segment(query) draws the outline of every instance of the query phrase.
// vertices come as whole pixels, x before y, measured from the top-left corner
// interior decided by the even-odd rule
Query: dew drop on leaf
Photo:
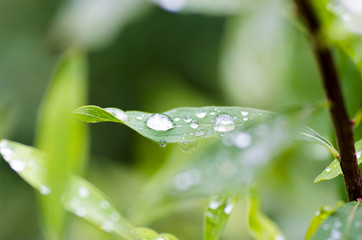
[[[87,214],[87,210],[86,208],[82,206],[79,206],[75,208],[75,212],[77,216],[82,217],[86,216]]]
[[[6,140],[2,140],[0,143],[0,152],[7,162],[8,161],[8,157],[9,159],[13,154],[13,150],[10,148],[9,148]]]
[[[42,185],[41,185],[39,189],[39,190],[42,195],[46,195],[50,194],[51,190],[48,186]]]
[[[205,111],[201,110],[200,110],[198,111],[197,111],[195,115],[199,118],[204,118],[205,117],[207,113]]]
[[[100,205],[102,209],[108,209],[110,207],[110,203],[106,200],[102,200],[104,201],[101,201]]]
[[[153,130],[158,131],[166,131],[175,128],[175,124],[171,119],[170,117],[164,114],[160,114],[156,113],[149,116],[145,123],[147,127]]]
[[[248,114],[248,112],[246,111],[241,111],[242,116],[247,116]]]
[[[192,121],[192,117],[188,115],[184,118],[184,120],[185,122],[190,123]]]
[[[217,115],[216,115],[213,121],[213,126],[214,130],[221,132],[226,132],[231,131],[235,129],[235,118],[227,114],[219,114]]]
[[[242,132],[238,133],[233,137],[233,139],[234,145],[239,148],[242,149],[246,148],[250,146],[252,142],[252,139],[250,135],[246,133]]]
[[[326,168],[325,170],[326,172],[330,172],[332,170],[330,168]]]
[[[113,231],[114,229],[114,223],[110,221],[105,221],[102,225],[102,227],[101,227],[104,231],[109,232]]]
[[[184,152],[191,152],[195,150],[197,145],[197,142],[195,141],[183,141],[185,142],[181,142],[181,150]]]
[[[224,213],[228,215],[231,214],[231,213],[233,209],[233,204],[229,203],[225,206],[224,211]]]
[[[361,152],[359,151],[357,152],[356,153],[356,157],[358,160],[361,156]]]
[[[17,172],[21,172],[25,169],[26,165],[27,164],[23,161],[19,159],[15,159],[15,160],[10,161],[10,166],[13,170]]]
[[[199,123],[198,122],[194,120],[194,122],[193,120],[190,124],[190,127],[193,129],[197,129],[199,127]]]
[[[115,108],[105,108],[103,109],[110,113],[123,122],[125,122],[129,119],[128,118],[126,114],[126,113],[119,109]]]
[[[81,187],[78,189],[78,193],[81,198],[86,198],[90,195],[89,190],[85,187]]]
[[[159,143],[159,146],[162,147],[166,147],[167,146],[167,142],[163,140],[162,139]]]

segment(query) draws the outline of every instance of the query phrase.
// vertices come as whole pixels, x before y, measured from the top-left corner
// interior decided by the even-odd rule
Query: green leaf
[[[112,204],[110,200],[98,189],[92,184],[78,176],[72,175],[70,179],[64,194],[61,198],[61,203],[66,210],[84,219],[97,226],[102,230],[113,234],[119,237],[132,240],[147,239],[150,231],[144,231],[134,227],[125,220]],[[11,168],[15,171],[27,182],[34,188],[38,190],[43,196],[49,196],[53,194],[53,189],[48,185],[47,171],[50,163],[48,156],[43,152],[35,148],[7,140],[0,140],[0,153],[4,159],[8,162]],[[169,234],[158,234],[158,240],[177,240],[177,238]]]
[[[42,209],[43,222],[48,239],[57,239],[61,238],[65,217],[65,213],[59,201],[60,196],[62,196],[67,183],[72,173],[76,173],[82,170],[85,166],[88,153],[88,137],[87,126],[78,121],[71,113],[73,109],[86,103],[87,89],[87,67],[85,53],[78,49],[69,49],[62,57],[57,66],[54,74],[40,108],[36,138],[36,146],[45,152],[51,160],[46,172],[49,186],[53,191],[52,195],[40,197]]]
[[[338,208],[345,203],[339,203],[336,205],[337,206],[333,208],[329,206],[324,206],[319,209],[316,214],[314,218],[313,218],[307,231],[305,239],[308,240],[310,240],[312,236],[323,221],[330,215]]]
[[[270,112],[255,109],[238,107],[206,107],[194,108],[192,107],[178,108],[159,114],[154,114],[136,111],[128,111],[124,112],[116,108],[102,108],[95,106],[84,106],[75,110],[74,112],[78,118],[86,122],[94,123],[95,122],[112,122],[123,123],[136,131],[142,135],[152,140],[163,143],[168,143],[194,141],[210,137],[223,135],[229,131],[240,131],[253,124],[271,116]],[[109,112],[113,112],[113,117]]]
[[[205,210],[204,223],[204,240],[217,240],[219,239],[224,228],[227,222],[238,199],[238,195],[234,193],[230,194],[221,194],[215,195],[210,198],[207,206]]]
[[[252,235],[256,240],[273,239],[277,240],[281,240],[285,239],[283,235],[277,225],[265,215],[261,211],[261,205],[258,192],[255,186],[251,186],[249,190],[248,201],[249,210],[248,215],[249,228]]]
[[[316,183],[321,181],[326,180],[332,179],[336,177],[342,173],[339,162],[338,160],[334,160],[322,173],[318,175],[314,181]],[[362,160],[361,154],[362,150],[362,140],[359,140],[355,145],[357,161],[358,161],[358,164],[361,164]]]
[[[312,129],[308,127],[304,127],[302,131],[301,130],[299,134],[297,137],[298,140],[302,140],[307,141],[314,143],[319,144],[325,147],[330,151],[334,158],[338,159],[339,154],[338,152],[334,147],[328,140]]]
[[[313,240],[328,239],[332,239],[359,240],[361,236],[362,228],[362,208],[360,202],[349,202],[344,205],[331,214],[320,224],[315,233],[310,239]]]

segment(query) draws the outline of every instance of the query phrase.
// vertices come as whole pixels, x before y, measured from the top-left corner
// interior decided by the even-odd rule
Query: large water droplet
[[[83,187],[79,187],[78,192],[78,193],[81,198],[85,198],[89,197],[90,193],[88,189],[86,187],[82,186]]]
[[[111,108],[107,108],[103,109],[110,113],[123,122],[125,122],[129,119],[128,118],[125,112],[117,108],[115,108],[109,107]]]
[[[195,150],[197,145],[197,142],[195,141],[183,141],[185,142],[181,142],[181,150],[184,152],[191,152]]]
[[[171,119],[170,117],[164,114],[160,114],[156,113],[149,116],[145,123],[147,127],[156,131],[166,131],[175,128],[175,124]]]
[[[15,159],[15,160],[10,161],[10,166],[13,170],[17,172],[21,172],[25,169],[26,165],[27,164],[23,161],[19,159]]]
[[[221,132],[226,132],[231,131],[235,129],[235,118],[227,114],[219,114],[214,118],[213,122],[213,126],[214,130]]]
[[[205,112],[206,111],[200,110],[198,112],[197,111],[195,115],[199,118],[204,118],[205,117],[207,113]]]
[[[250,135],[246,133],[240,132],[241,133],[237,133],[233,138],[233,141],[236,147],[240,148],[241,149],[247,148],[252,143],[252,139]]]
[[[199,127],[199,123],[198,122],[194,120],[194,122],[193,120],[190,124],[190,127],[193,129],[197,129]]]

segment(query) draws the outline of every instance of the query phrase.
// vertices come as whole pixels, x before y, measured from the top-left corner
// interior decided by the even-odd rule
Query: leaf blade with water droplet
[[[324,169],[322,173],[317,176],[314,181],[314,183],[316,183],[325,180],[329,180],[334,178],[341,174],[342,174],[342,170],[341,170],[339,161],[336,158],[331,164]],[[357,161],[358,161],[358,165],[362,163],[361,151],[362,153],[362,140],[359,140],[355,145]]]
[[[233,208],[236,203],[238,199],[238,195],[235,193],[230,194],[220,194],[212,196],[209,200],[207,205],[205,209],[204,220],[204,240],[217,240],[219,239],[232,212]]]

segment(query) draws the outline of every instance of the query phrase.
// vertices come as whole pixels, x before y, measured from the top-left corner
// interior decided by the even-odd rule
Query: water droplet
[[[195,150],[197,145],[197,142],[195,141],[184,141],[182,142],[181,143],[181,150],[184,152],[191,152]]]
[[[90,193],[88,189],[85,187],[83,186],[78,188],[78,193],[81,198],[85,198],[89,197]]]
[[[25,169],[26,165],[27,164],[23,161],[19,159],[15,159],[15,160],[10,161],[10,163],[9,163],[11,168],[15,171],[17,172],[21,172]]]
[[[276,235],[278,236],[275,236],[274,240],[285,240],[284,236],[280,235]]]
[[[51,190],[48,186],[42,185],[41,185],[39,189],[39,190],[42,195],[46,195],[50,194]]]
[[[190,123],[190,127],[193,129],[197,129],[199,127],[199,123],[195,120]]]
[[[162,8],[163,8],[168,11],[173,12],[178,12],[182,10],[185,6],[186,0],[160,0],[158,1]]]
[[[358,160],[361,156],[361,151],[357,151],[359,152],[356,152],[356,157]]]
[[[167,142],[165,140],[161,140],[160,142],[159,140],[159,146],[162,147],[166,147],[167,146]]]
[[[322,227],[324,230],[327,230],[331,227],[327,224],[323,224]]]
[[[248,112],[246,111],[241,111],[241,113],[243,116],[247,116],[248,114]]]
[[[149,116],[145,123],[147,127],[156,131],[166,131],[174,128],[175,126],[174,122],[172,121],[170,117],[164,114],[160,114],[156,113]]]
[[[235,118],[227,114],[219,114],[214,118],[213,123],[214,130],[221,132],[226,132],[231,131],[235,129]]]
[[[109,232],[113,231],[114,229],[114,223],[110,221],[105,221],[102,225],[101,227],[104,231]]]
[[[100,205],[102,209],[108,209],[110,207],[110,203],[106,200],[102,200],[104,201],[101,201]]]
[[[119,213],[115,212],[113,212],[110,217],[110,219],[114,222],[116,222],[120,220],[120,216]]]
[[[233,209],[233,204],[229,203],[225,206],[224,211],[224,213],[228,215],[231,214],[231,213]]]
[[[201,136],[205,135],[205,132],[203,131],[197,131],[195,134],[195,136]]]
[[[330,168],[326,168],[325,170],[326,172],[330,172],[332,170]]]
[[[179,121],[181,119],[177,117],[173,119],[175,120],[173,121]]]
[[[9,161],[9,158],[13,155],[13,151],[12,149],[8,147],[8,142],[6,140],[2,140],[1,142],[0,140],[0,152],[6,161]]]
[[[191,116],[187,115],[184,120],[185,122],[190,123],[192,120]]]
[[[217,113],[213,112],[210,112],[210,115],[215,115]]]
[[[252,142],[252,139],[250,135],[246,133],[242,132],[239,132],[241,133],[237,133],[233,138],[233,141],[236,147],[242,149],[246,148],[250,146]]]
[[[340,221],[336,221],[334,224],[335,227],[338,228],[342,226],[342,223]]]
[[[76,206],[75,213],[76,215],[80,217],[82,217],[86,216],[87,212],[87,209],[86,208],[82,206],[78,206],[77,208]]]
[[[198,112],[197,111],[195,115],[199,118],[204,118],[205,117],[207,113],[205,112],[206,111],[200,110]]]
[[[248,119],[249,118],[245,117],[244,116],[243,121],[248,121]]]
[[[212,209],[213,210],[217,209],[218,208],[222,205],[222,201],[218,201],[217,199],[212,199],[209,203],[208,208]]]
[[[129,119],[128,118],[125,112],[117,108],[113,108],[109,107],[111,108],[107,108],[103,109],[110,113],[123,122],[125,122]]]
[[[141,116],[137,116],[136,119],[141,120],[144,118]]]

